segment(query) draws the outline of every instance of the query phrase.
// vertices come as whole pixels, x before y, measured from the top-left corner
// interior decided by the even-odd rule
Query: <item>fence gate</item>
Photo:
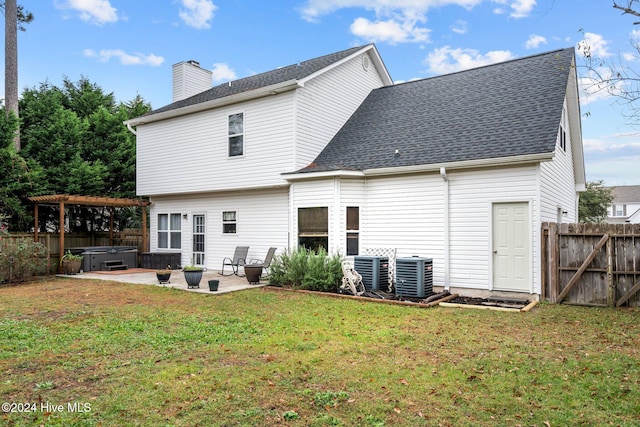
[[[542,297],[554,303],[566,303],[591,306],[640,306],[640,224],[568,224],[542,223]]]

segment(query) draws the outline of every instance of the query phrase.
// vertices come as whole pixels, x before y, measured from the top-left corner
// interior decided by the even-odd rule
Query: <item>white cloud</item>
[[[360,17],[355,20],[350,27],[351,32],[357,36],[372,42],[381,42],[385,41],[394,44],[404,42],[427,42],[429,38],[429,29],[416,27],[415,22],[408,21],[400,22],[395,20],[379,21],[372,22],[365,18]]]
[[[189,26],[199,29],[206,29],[210,28],[210,22],[214,15],[214,13],[217,8],[211,0],[181,0],[181,4],[183,8],[179,12],[179,17]]]
[[[455,33],[460,34],[462,35],[467,33],[468,29],[468,25],[466,21],[461,20],[457,20],[454,25],[450,26],[450,29]]]
[[[164,63],[164,58],[153,54],[146,55],[139,53],[129,54],[120,49],[105,49],[98,52],[91,49],[84,49],[84,57],[95,58],[102,62],[107,62],[112,58],[119,58],[121,65],[143,65],[158,66]]]
[[[511,10],[509,16],[516,19],[521,18],[527,17],[536,5],[536,0],[492,0],[492,2],[500,5],[496,7],[493,12],[496,14],[506,14]]]
[[[470,9],[485,0],[307,0],[305,6],[300,11],[302,18],[310,22],[316,22],[323,16],[344,8],[359,8],[374,12],[375,19],[359,17],[354,20],[350,27],[352,34],[369,41],[396,43],[405,42],[428,42],[430,30],[422,25],[427,21],[427,13],[429,9],[451,5],[455,5]],[[459,26],[455,27],[459,29],[463,27]]]
[[[607,46],[608,42],[601,35],[588,32],[584,32],[584,39],[578,43],[578,50],[581,54],[595,58],[605,58],[611,56]]]
[[[63,9],[70,9],[78,12],[81,19],[88,22],[92,22],[101,25],[107,23],[113,23],[118,21],[117,11],[118,10],[111,5],[109,0],[57,0],[55,3],[56,7]]]
[[[513,54],[508,51],[490,51],[483,55],[475,49],[464,49],[458,48],[454,49],[448,46],[440,48],[436,49],[429,54],[425,60],[429,68],[429,71],[436,74],[445,74],[482,66],[505,61],[513,58]]]
[[[542,36],[533,34],[531,34],[525,45],[526,49],[533,49],[537,48],[542,44],[546,44],[547,42],[546,38]]]
[[[212,79],[214,82],[218,82],[235,80],[237,77],[236,73],[225,63],[214,63],[212,71]]]
[[[583,145],[585,152],[622,152],[630,154],[629,150],[636,151],[640,154],[640,137],[635,132],[630,134],[618,134],[612,135],[606,139],[591,139],[587,138],[583,139]]]
[[[536,4],[536,0],[514,0],[510,6],[512,11],[510,15],[513,18],[522,18],[528,16],[535,6]]]

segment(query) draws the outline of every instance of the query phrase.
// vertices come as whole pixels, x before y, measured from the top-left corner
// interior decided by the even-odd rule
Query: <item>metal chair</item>
[[[267,276],[270,274],[270,265],[274,257],[276,249],[278,248],[274,247],[270,247],[264,259],[265,260],[254,259],[250,260],[249,264],[256,265],[262,265],[264,272]]]
[[[249,248],[248,246],[237,246],[235,250],[233,258],[224,258],[223,261],[222,271],[218,274],[225,276],[224,275],[225,266],[231,266],[232,270],[232,273],[226,275],[232,275],[234,274],[240,276],[239,272],[239,268],[247,264],[246,260]]]

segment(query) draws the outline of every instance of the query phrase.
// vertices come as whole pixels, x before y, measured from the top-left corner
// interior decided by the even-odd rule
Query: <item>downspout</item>
[[[444,241],[444,289],[448,291],[450,288],[450,244],[449,215],[449,181],[445,167],[440,167],[440,175],[443,180],[443,190],[444,206],[443,219]]]
[[[126,125],[129,131],[133,134],[137,136],[137,130],[132,127],[130,123],[126,123]]]

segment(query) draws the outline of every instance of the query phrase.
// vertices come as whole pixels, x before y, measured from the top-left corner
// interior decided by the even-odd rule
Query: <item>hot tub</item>
[[[109,270],[108,265],[116,261],[123,261],[120,263],[128,268],[138,268],[137,254],[138,250],[137,246],[90,246],[88,247],[78,247],[65,249],[65,251],[71,251],[74,255],[83,255],[82,270],[86,272],[91,271]]]

